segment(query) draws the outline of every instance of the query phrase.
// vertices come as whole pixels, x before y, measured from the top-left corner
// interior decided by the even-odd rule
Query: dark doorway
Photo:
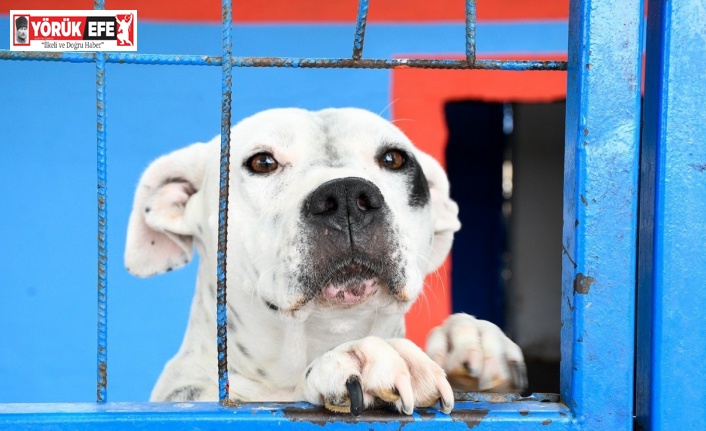
[[[459,204],[462,229],[456,235],[452,252],[452,308],[454,312],[465,312],[496,323],[522,347],[528,364],[531,392],[559,392],[561,268],[563,154],[565,105],[564,101],[536,104],[514,103],[490,103],[479,101],[449,102],[445,107],[449,136],[446,150],[447,170],[451,184],[451,197]]]

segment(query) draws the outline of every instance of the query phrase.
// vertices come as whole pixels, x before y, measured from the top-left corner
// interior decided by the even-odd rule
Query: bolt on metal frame
[[[706,44],[700,43],[706,12],[702,0],[686,0],[678,5],[649,0],[645,106],[644,151],[640,149],[643,0],[570,0],[569,62],[507,61],[475,59],[475,0],[466,0],[466,58],[462,60],[390,59],[363,59],[368,0],[359,0],[352,58],[232,57],[232,0],[223,0],[223,56],[100,53],[41,53],[0,51],[0,59],[96,63],[97,100],[98,198],[98,373],[97,404],[0,404],[0,429],[121,429],[148,426],[154,429],[185,429],[234,425],[260,427],[321,428],[371,427],[397,430],[402,426],[459,428],[477,426],[481,429],[633,430],[634,396],[638,423],[645,429],[667,429],[678,422],[682,428],[704,429],[706,386],[698,382],[705,372],[682,357],[685,342],[698,357],[706,356],[706,341],[691,327],[673,316],[699,319],[699,306],[706,302],[706,253],[699,241],[706,229],[706,145],[693,136],[706,136],[706,127],[702,112],[706,102]],[[410,417],[375,412],[357,419],[312,408],[304,403],[287,404],[261,403],[233,406],[228,397],[226,303],[226,232],[233,67],[425,68],[527,70],[568,70],[563,237],[561,399],[548,395],[463,394],[451,416],[427,409]],[[107,268],[106,97],[105,67],[107,63],[159,64],[222,66],[221,157],[218,244],[218,351],[220,404],[212,403],[107,403]],[[104,0],[95,0],[95,9],[104,9]],[[685,202],[697,211],[682,210]],[[702,288],[685,291],[684,284]],[[640,295],[637,299],[637,275],[640,279]],[[693,144],[679,146],[675,139]],[[638,185],[641,191],[638,218]]]

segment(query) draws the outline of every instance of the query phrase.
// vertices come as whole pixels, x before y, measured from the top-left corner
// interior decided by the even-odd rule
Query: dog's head
[[[251,290],[273,309],[293,313],[313,303],[335,307],[351,307],[366,301],[405,309],[419,296],[425,275],[437,269],[450,250],[454,232],[460,228],[457,205],[449,198],[449,186],[443,169],[432,157],[418,150],[396,126],[376,115],[360,109],[346,108],[314,112],[298,109],[277,109],[261,112],[236,124],[231,131],[228,260],[229,285]],[[126,265],[133,274],[147,276],[181,266],[191,259],[194,240],[205,265],[215,278],[217,235],[220,137],[208,144],[195,144],[156,160],[141,177],[127,234]]]

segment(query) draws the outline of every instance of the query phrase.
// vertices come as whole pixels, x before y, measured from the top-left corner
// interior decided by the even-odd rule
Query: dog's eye
[[[257,174],[266,174],[271,172],[275,170],[279,167],[279,164],[272,154],[264,152],[256,154],[248,159],[245,164],[246,168],[251,172]]]
[[[379,158],[379,162],[381,166],[387,169],[394,170],[398,170],[404,167],[407,161],[407,157],[405,153],[399,150],[391,149],[382,154],[383,155]]]

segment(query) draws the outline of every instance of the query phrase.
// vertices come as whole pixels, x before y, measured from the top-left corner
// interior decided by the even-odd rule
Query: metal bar
[[[338,430],[352,428],[368,430],[372,429],[385,431],[441,429],[451,431],[475,428],[492,431],[525,430],[567,431],[576,429],[568,408],[562,404],[533,401],[500,403],[482,402],[458,402],[449,416],[432,409],[417,409],[411,417],[386,410],[365,411],[360,417],[332,413],[305,403],[280,404],[276,403],[247,403],[235,408],[225,407],[216,403],[165,403],[53,404],[0,404],[0,431],[73,430],[89,431],[96,430],[161,430],[226,429],[230,427],[238,429],[277,430]]]
[[[226,60],[222,62],[222,92],[221,125],[220,179],[219,200],[217,273],[217,333],[218,367],[219,399],[222,404],[227,404],[229,400],[227,346],[227,301],[226,297],[227,279],[227,245],[228,223],[229,174],[230,166],[230,136],[232,93],[232,67],[231,63],[232,53],[232,0],[222,0],[222,16],[223,20],[222,41],[223,56]]]
[[[558,71],[567,69],[567,61],[507,60],[477,59],[472,65],[465,60],[439,59],[365,59],[357,60],[349,58],[301,58],[279,57],[231,57],[231,67],[319,68],[389,69],[400,68],[463,69],[502,70],[524,71],[529,70],[545,70]],[[106,61],[110,63],[129,64],[223,66],[222,56],[141,54],[118,53],[108,53]],[[83,63],[94,61],[94,55],[90,53],[65,52],[61,53],[19,52],[0,50],[0,59],[52,61]]]
[[[369,1],[367,0],[359,0],[358,13],[354,38],[353,50],[353,54],[352,58],[359,61],[362,57],[366,26]]]
[[[476,43],[475,39],[476,33],[476,4],[475,0],[466,0],[466,18],[465,22],[466,36],[466,61],[469,65],[473,65],[476,61]]]
[[[648,4],[642,166],[640,190],[640,216],[641,220],[638,293],[637,374],[636,418],[638,427],[645,430],[680,429],[706,429],[706,386],[700,383],[706,374],[702,358],[706,357],[706,341],[697,328],[703,320],[703,309],[706,298],[706,250],[703,246],[703,235],[706,230],[706,157],[704,109],[706,105],[706,51],[704,25],[706,13],[703,0],[685,0],[677,3],[650,0]]]
[[[569,62],[567,95],[562,282],[562,331],[561,398],[571,409],[582,430],[632,430],[633,420],[634,320],[636,272],[637,206],[641,96],[640,89],[642,47],[641,34],[643,17],[641,0],[622,0],[618,2],[593,2],[570,0]]]
[[[98,219],[97,246],[98,250],[97,269],[98,278],[97,283],[97,382],[96,399],[98,403],[105,403],[107,399],[107,346],[108,314],[107,245],[107,152],[106,108],[105,53],[97,53],[94,57],[96,64],[96,98],[97,120],[97,196],[98,204],[97,213]],[[104,0],[95,0],[93,9],[104,10]]]

